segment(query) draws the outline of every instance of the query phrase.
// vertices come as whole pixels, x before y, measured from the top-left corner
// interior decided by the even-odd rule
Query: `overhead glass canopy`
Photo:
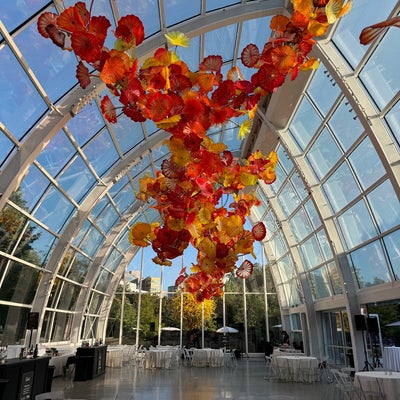
[[[134,123],[123,114],[118,115],[117,125],[105,121],[100,110],[100,99],[110,91],[95,77],[88,89],[82,90],[75,79],[77,59],[73,52],[62,51],[37,33],[38,16],[45,11],[60,13],[76,1],[4,0],[0,6],[0,179],[1,205],[0,236],[0,324],[6,326],[15,310],[20,329],[8,334],[12,342],[21,337],[25,315],[32,310],[43,310],[41,337],[45,341],[79,339],[88,333],[81,327],[84,317],[97,323],[107,314],[115,292],[126,271],[143,269],[144,276],[158,276],[160,268],[151,261],[151,249],[141,252],[127,241],[129,229],[136,221],[154,222],[160,218],[155,208],[136,199],[139,179],[146,174],[154,175],[169,153],[164,141],[169,136],[152,122]],[[236,157],[245,157],[251,149],[277,150],[279,158],[276,181],[268,187],[260,183],[257,190],[262,204],[254,210],[252,221],[263,220],[267,228],[267,238],[256,250],[257,260],[271,267],[281,308],[285,311],[346,293],[350,281],[354,291],[378,285],[398,283],[400,271],[399,141],[400,137],[399,75],[400,59],[392,54],[400,42],[400,31],[392,28],[370,46],[360,46],[358,37],[362,28],[399,13],[399,1],[389,0],[381,3],[359,0],[354,2],[352,12],[333,27],[315,48],[314,54],[321,61],[317,71],[300,73],[297,81],[285,83],[258,111],[252,134],[244,143],[238,137],[240,117],[207,133],[216,142],[224,142]],[[114,30],[120,17],[135,13],[143,22],[147,39],[136,50],[140,61],[165,44],[164,33],[174,30],[183,31],[191,40],[191,47],[176,49],[177,53],[193,71],[207,55],[221,54],[224,74],[234,65],[241,67],[240,54],[247,43],[254,43],[261,49],[271,34],[269,26],[272,15],[288,13],[289,2],[281,0],[247,1],[162,1],[94,0],[91,14],[107,16]],[[164,271],[163,291],[168,291],[182,265],[192,261],[190,251],[185,260],[179,259],[173,267]],[[248,79],[252,71],[242,69]],[[109,38],[105,46],[114,46]]]

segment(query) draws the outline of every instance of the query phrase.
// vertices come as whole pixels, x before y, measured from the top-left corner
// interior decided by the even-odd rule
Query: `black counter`
[[[76,354],[76,365],[74,381],[84,381],[92,379],[100,375],[105,373],[107,346],[94,346],[92,347],[81,347],[77,349]]]
[[[46,392],[49,366],[49,357],[39,357],[35,359],[8,359],[4,364],[0,364],[0,400],[34,400],[36,395],[41,393]]]

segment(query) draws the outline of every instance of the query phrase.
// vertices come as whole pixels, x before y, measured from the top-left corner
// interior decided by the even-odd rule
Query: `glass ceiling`
[[[15,223],[9,236],[2,233],[0,291],[11,286],[11,275],[29,275],[30,295],[20,295],[16,289],[0,298],[4,304],[10,302],[24,309],[47,309],[47,320],[60,313],[72,316],[76,310],[96,319],[106,307],[126,269],[137,270],[143,263],[146,275],[155,275],[159,267],[153,264],[151,251],[138,252],[128,242],[128,228],[138,221],[150,222],[160,219],[155,210],[135,199],[139,178],[158,169],[169,151],[162,141],[168,136],[151,122],[134,123],[122,114],[112,126],[104,120],[99,107],[101,98],[109,92],[96,78],[88,89],[81,90],[75,76],[77,60],[73,53],[62,51],[38,34],[36,22],[43,11],[58,13],[76,1],[6,0],[0,4],[0,99],[0,174],[1,210]],[[261,133],[252,143],[266,152],[275,148],[280,156],[276,182],[267,188],[259,184],[258,192],[264,203],[254,211],[254,220],[264,220],[268,230],[263,256],[275,269],[274,276],[281,307],[292,307],[304,303],[303,277],[309,282],[312,301],[343,293],[343,277],[337,262],[337,253],[344,253],[357,289],[397,280],[400,274],[399,249],[400,237],[399,176],[398,172],[400,129],[399,80],[400,59],[392,54],[400,42],[400,31],[392,27],[380,41],[369,46],[359,45],[358,36],[362,28],[399,13],[399,1],[387,0],[376,7],[372,1],[354,1],[353,9],[315,51],[322,63],[314,74],[306,74],[274,95],[267,109],[258,111]],[[115,30],[116,20],[127,14],[136,14],[143,22],[147,38],[137,50],[138,58],[143,59],[165,43],[164,32],[180,30],[191,38],[191,47],[177,50],[178,55],[194,70],[207,55],[219,54],[223,57],[225,74],[234,64],[240,66],[240,52],[247,43],[254,43],[261,49],[270,35],[269,22],[272,15],[285,12],[286,1],[197,1],[177,0],[156,1],[94,0],[92,15],[106,15]],[[243,156],[252,140],[242,143],[237,136],[241,120],[236,118],[224,126],[208,132],[215,142],[223,141],[237,157]],[[171,286],[182,263],[190,260],[191,255],[165,274],[164,290]],[[363,264],[373,253],[375,270]],[[259,263],[262,251],[260,247],[257,251]]]

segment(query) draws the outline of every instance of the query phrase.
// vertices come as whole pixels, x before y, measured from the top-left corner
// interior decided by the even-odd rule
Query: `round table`
[[[361,372],[355,372],[356,384],[360,384],[370,390],[378,391],[378,380],[386,399],[397,399],[399,395],[400,391],[400,372],[374,371],[365,371]],[[357,383],[357,380],[361,382]]]
[[[383,352],[383,358],[384,368],[389,371],[395,371],[400,372],[400,347],[384,347]]]
[[[192,348],[192,355],[191,366],[198,367],[219,367],[224,365],[224,354],[222,349],[212,349],[210,348],[198,349]]]
[[[285,356],[272,356],[272,366],[279,380],[284,381],[305,382],[309,383],[317,381],[319,376],[318,371],[318,361],[316,357],[287,355]]]

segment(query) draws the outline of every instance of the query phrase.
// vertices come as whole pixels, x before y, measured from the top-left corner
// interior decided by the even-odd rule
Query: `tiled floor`
[[[224,399],[237,400],[254,400],[258,399],[279,400],[294,400],[299,399],[316,400],[326,399],[331,389],[327,384],[320,383],[310,384],[278,382],[274,379],[264,380],[265,366],[263,358],[251,359],[241,359],[234,368],[223,367],[219,368],[199,368],[182,366],[178,368],[168,370],[164,369],[147,370],[128,365],[121,368],[107,368],[105,374],[92,380],[84,382],[76,382],[60,377],[53,378],[52,390],[64,390],[66,398],[93,400],[220,400]]]

